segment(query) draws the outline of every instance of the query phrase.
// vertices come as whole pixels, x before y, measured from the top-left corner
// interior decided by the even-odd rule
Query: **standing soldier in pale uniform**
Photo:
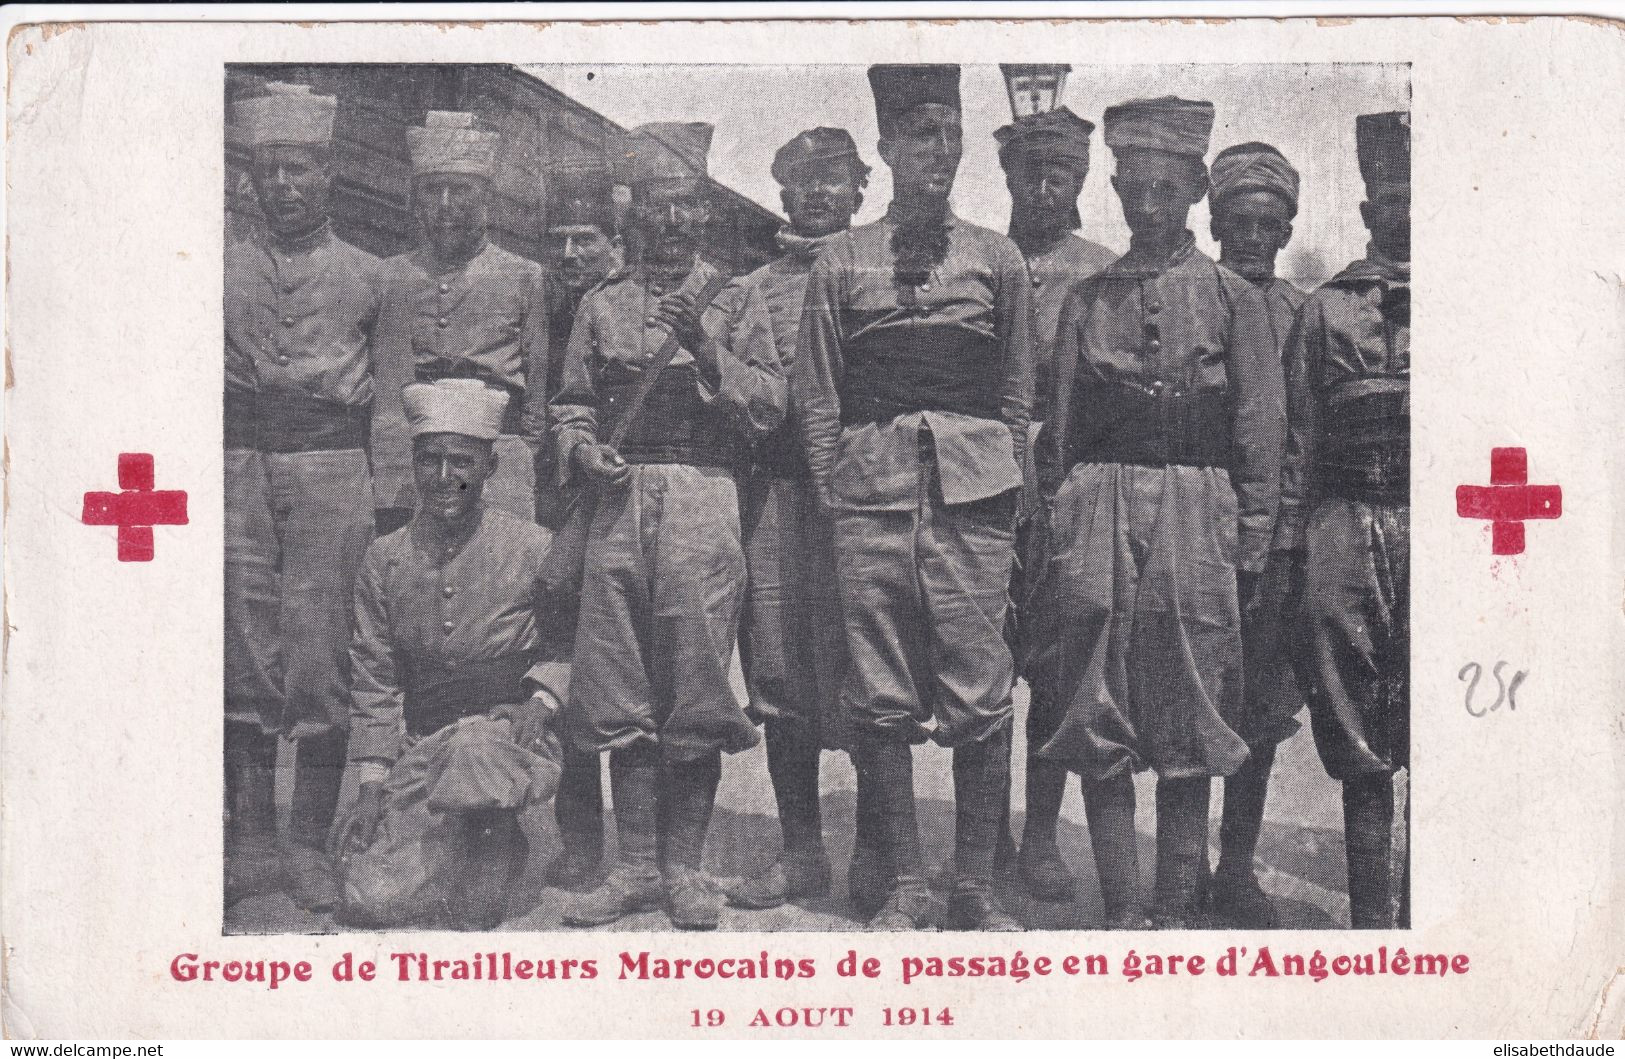
[[[1033,611],[1034,650],[1028,676],[1065,714],[1039,756],[1079,773],[1109,927],[1142,926],[1132,774],[1150,767],[1158,771],[1155,923],[1165,928],[1187,925],[1205,854],[1210,780],[1234,772],[1247,758],[1247,745],[1232,729],[1242,696],[1240,609],[1264,563],[1276,512],[1284,419],[1281,369],[1262,296],[1249,282],[1199,252],[1185,221],[1209,185],[1204,159],[1214,115],[1212,104],[1165,97],[1108,107],[1103,135],[1117,158],[1113,180],[1131,233],[1130,251],[1112,266],[1075,287],[1062,313],[1052,386],[1052,409],[1039,442],[1040,485],[1049,525],[1051,555]]]
[[[313,911],[332,907],[338,895],[321,850],[334,817],[344,765],[349,693],[348,646],[352,584],[373,529],[372,483],[365,448],[374,388],[373,340],[382,298],[381,262],[332,235],[327,212],[334,171],[331,137],[337,101],[294,85],[272,83],[268,95],[238,102],[234,116],[253,152],[251,177],[268,228],[264,242],[233,244],[225,254],[225,647],[226,793],[231,810],[226,878],[228,901],[253,881],[243,874],[274,871],[274,861],[234,871],[234,853],[262,852],[274,828],[274,769],[278,734],[297,740],[290,855],[294,900]]]
[[[586,553],[567,732],[581,753],[608,750],[620,858],[603,884],[577,902],[563,917],[570,925],[597,926],[664,903],[674,925],[691,930],[716,927],[721,897],[700,873],[702,851],[720,776],[720,754],[753,747],[759,736],[731,690],[728,677],[745,579],[736,476],[744,471],[752,443],[777,429],[785,418],[786,392],[766,308],[755,289],[733,282],[706,308],[695,303],[717,271],[696,256],[708,214],[704,184],[711,125],[662,123],[633,129],[623,148],[631,194],[629,266],[583,298],[572,333],[562,389],[555,402],[560,463],[599,485]],[[605,443],[668,334],[681,343],[618,452]]]
[[[544,249],[548,265],[549,358],[545,386],[549,401],[562,389],[564,356],[582,298],[612,273],[619,263],[612,169],[606,161],[583,159],[550,167],[547,173],[547,210]],[[601,764],[598,752],[583,752],[566,743],[554,811],[564,850],[545,869],[546,883],[575,891],[592,886],[600,879],[604,841]],[[565,523],[571,490],[566,488],[554,444],[544,444],[537,459],[537,521],[555,532]]]
[[[775,862],[730,890],[730,902],[745,908],[772,908],[793,897],[824,896],[830,889],[830,864],[824,847],[819,799],[820,751],[845,748],[838,705],[845,653],[829,514],[819,506],[792,409],[791,421],[757,445],[744,507],[748,587],[740,637],[741,659],[752,716],[764,720],[769,771],[781,822],[782,852]],[[849,225],[861,202],[869,171],[846,130],[821,127],[799,133],[776,152],[772,168],[790,224],[777,237],[784,254],[742,280],[761,294],[769,312],[781,366],[792,371],[808,279],[818,252]],[[858,904],[874,910],[885,898],[887,881],[879,874],[875,817],[872,811],[860,816],[849,885]]]
[[[1249,760],[1225,780],[1218,869],[1209,891],[1209,913],[1222,925],[1260,929],[1277,925],[1273,910],[1257,881],[1254,862],[1277,745],[1299,729],[1295,716],[1304,703],[1291,672],[1290,654],[1282,649],[1285,622],[1289,622],[1281,553],[1272,551],[1266,575],[1242,617],[1245,694],[1236,732],[1249,744]],[[1276,273],[1276,258],[1291,238],[1299,201],[1299,172],[1270,144],[1249,142],[1227,148],[1216,156],[1211,168],[1210,231],[1221,247],[1220,263],[1250,281],[1263,295],[1276,348],[1284,360],[1288,336],[1305,294]]]
[[[1074,233],[1082,225],[1077,203],[1089,170],[1092,123],[1064,107],[1022,117],[994,132],[1012,203],[1009,233],[1026,260],[1033,287],[1036,363],[1034,411],[1024,469],[1022,516],[1030,517],[1038,499],[1033,449],[1049,403],[1048,386],[1062,306],[1073,285],[1110,264],[1119,255]],[[1017,869],[1028,892],[1043,900],[1068,901],[1075,893],[1075,881],[1059,853],[1055,837],[1067,775],[1065,768],[1038,758],[1035,752],[1053,733],[1058,711],[1035,694],[1030,701],[1027,723],[1025,821]]]
[[[994,901],[991,884],[997,835],[1007,804],[1014,663],[1004,635],[1032,380],[1031,283],[1019,251],[1006,236],[960,221],[947,205],[962,154],[960,68],[952,65],[882,65],[869,68],[880,131],[879,152],[893,173],[894,197],[884,218],[833,239],[813,264],[792,383],[815,489],[834,512],[836,557],[849,656],[841,702],[851,726],[859,806],[877,806],[894,884],[888,904],[869,921],[875,929],[915,929],[933,919],[915,813],[911,745],[929,738],[952,749],[956,810],[954,887],[949,913],[955,927],[995,930],[1021,929]]]
[[[1288,350],[1289,430],[1278,546],[1290,551],[1303,592],[1304,610],[1296,661],[1299,684],[1307,695],[1317,749],[1328,773],[1342,784],[1349,893],[1353,927],[1379,929],[1396,925],[1390,864],[1394,805],[1393,774],[1409,763],[1409,533],[1410,128],[1408,111],[1360,115],[1356,124],[1359,169],[1367,189],[1360,213],[1371,235],[1367,253],[1306,299]],[[1408,926],[1408,850],[1400,892],[1398,926]]]
[[[535,453],[546,433],[546,375],[550,353],[542,266],[494,245],[487,233],[499,134],[479,129],[474,114],[429,110],[422,126],[406,130],[413,166],[412,205],[426,236],[424,244],[387,262],[388,292],[382,337],[385,386],[373,449],[383,494],[397,510],[416,506],[411,471],[411,444],[400,407],[400,387],[407,382],[452,377],[476,378],[503,389],[511,397],[501,437],[494,443],[499,459],[494,478],[485,485],[485,503],[528,520],[535,517]]]

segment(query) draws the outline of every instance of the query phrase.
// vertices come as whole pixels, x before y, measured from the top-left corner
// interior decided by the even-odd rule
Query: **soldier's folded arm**
[[[1024,465],[1032,411],[1037,351],[1033,327],[1032,284],[1026,262],[1010,244],[999,257],[998,296],[995,303],[995,325],[1003,356],[1004,375],[1000,395],[1001,417],[1010,431],[1017,467]]]
[[[390,623],[383,583],[385,561],[377,542],[369,550],[357,582],[355,592],[355,627],[350,652],[352,671],[351,700],[351,729],[347,757],[356,767],[359,782],[380,784],[400,754],[404,735],[404,698],[389,637]]]
[[[766,305],[758,291],[735,280],[720,292],[712,305],[724,322],[715,332],[702,328],[714,357],[715,377],[707,380],[705,370],[697,374],[697,385],[701,403],[720,408],[740,432],[752,440],[764,438],[784,423],[788,398],[787,382],[779,360]]]
[[[826,508],[832,501],[830,483],[837,444],[841,433],[841,413],[837,384],[844,370],[838,306],[843,303],[843,247],[835,247],[821,255],[812,268],[801,315],[796,358],[791,369],[790,384],[797,412],[797,420],[816,492]]]
[[[556,451],[560,485],[569,484],[579,469],[575,460],[576,449],[583,444],[595,444],[598,438],[596,409],[597,395],[590,363],[596,344],[595,311],[597,300],[595,294],[589,294],[583,300],[576,317],[564,359],[560,389],[549,405],[552,421],[552,433]]]
[[[555,353],[550,349],[549,305],[545,272],[538,266],[530,271],[530,282],[526,291],[526,307],[520,340],[520,347],[525,378],[525,395],[521,421],[522,434],[534,451],[548,441],[549,427],[547,380],[550,357]]]
[[[1279,498],[1281,458],[1286,415],[1280,358],[1268,319],[1265,299],[1252,285],[1240,280],[1232,289],[1234,294],[1227,368],[1234,397],[1234,465],[1231,481],[1237,497],[1239,522],[1237,568],[1240,573],[1259,574],[1264,568],[1270,548]]]
[[[1273,550],[1301,554],[1304,548],[1304,522],[1311,505],[1312,473],[1319,415],[1312,387],[1311,373],[1323,347],[1324,321],[1319,300],[1312,297],[1305,302],[1290,332],[1285,361],[1285,384],[1288,428],[1286,433],[1281,478],[1280,509],[1272,545]]]

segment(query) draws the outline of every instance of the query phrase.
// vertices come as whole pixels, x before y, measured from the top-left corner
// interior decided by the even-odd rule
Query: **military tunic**
[[[946,255],[923,283],[908,284],[894,274],[893,220],[889,217],[833,238],[811,270],[793,377],[795,402],[815,486],[834,511],[836,560],[849,663],[840,698],[854,729],[955,746],[995,734],[1010,720],[1013,659],[1003,635],[1014,556],[1014,521],[1029,420],[1032,381],[1031,282],[1020,253],[1008,237],[949,216]]]
[[[665,755],[680,760],[751,747],[759,736],[734,696],[728,678],[745,580],[736,476],[743,471],[751,442],[778,429],[785,415],[786,391],[767,311],[756,289],[731,282],[702,315],[702,325],[717,347],[720,378],[707,380],[688,349],[678,349],[619,453],[631,466],[627,481],[599,488],[587,546],[575,653],[576,673],[566,721],[574,744],[583,751],[623,748],[642,742],[657,744]],[[560,467],[573,474],[571,454],[582,443],[604,440],[669,331],[650,319],[662,293],[657,282],[635,268],[613,276],[583,298],[571,336],[561,390],[554,405]],[[682,286],[697,291],[716,272],[709,264],[697,263]]]
[[[741,660],[752,717],[808,726],[828,749],[844,746],[838,701],[846,660],[830,515],[818,502],[792,409],[785,424],[758,443],[742,509],[748,582],[740,635]],[[780,362],[787,374],[792,371],[806,289],[813,262],[828,238],[808,239],[786,234],[779,238],[784,255],[741,280],[760,293],[767,308]]]
[[[1248,282],[1197,251],[1188,232],[1184,245],[1166,260],[1131,251],[1107,270],[1075,287],[1062,316],[1053,383],[1054,408],[1038,447],[1039,480],[1050,509],[1051,559],[1034,606],[1035,648],[1028,675],[1066,714],[1040,755],[1096,781],[1149,767],[1168,778],[1228,775],[1246,759],[1247,747],[1230,727],[1242,702],[1241,653],[1236,573],[1263,568],[1276,512],[1284,419],[1280,362],[1261,295]]]
[[[1308,297],[1288,349],[1289,425],[1278,547],[1303,549],[1305,562],[1304,615],[1296,648],[1298,681],[1308,697],[1317,749],[1331,777],[1343,780],[1392,771],[1409,764],[1409,358],[1410,296],[1408,264],[1386,261],[1373,250]]]
[[[387,293],[381,337],[381,382],[372,448],[382,506],[415,507],[417,499],[412,476],[412,446],[400,400],[400,388],[408,382],[451,376],[477,376],[511,394],[502,434],[494,444],[499,466],[485,486],[485,502],[528,520],[535,516],[535,453],[547,435],[548,316],[543,269],[537,264],[486,241],[471,258],[448,269],[440,267],[430,247],[421,247],[386,261]]]
[[[338,239],[325,227],[298,242],[235,243],[226,250],[224,283],[225,483],[225,706],[228,719],[299,738],[345,728],[349,711],[348,641],[354,577],[372,534],[372,483],[364,447],[374,393],[374,340],[382,302],[382,265],[376,258]]]
[[[1284,611],[1292,602],[1274,594],[1262,595],[1242,616],[1245,692],[1243,709],[1234,730],[1251,746],[1275,745],[1292,736],[1299,728],[1295,717],[1305,701],[1297,686],[1285,640],[1295,616]],[[1265,298],[1271,330],[1284,365],[1288,339],[1305,294],[1290,282],[1277,277],[1256,285]],[[1262,586],[1266,591],[1273,586],[1266,580]]]

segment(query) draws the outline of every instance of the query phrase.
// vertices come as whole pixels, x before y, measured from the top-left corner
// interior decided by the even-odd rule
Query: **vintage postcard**
[[[1625,405],[1620,24],[1586,18],[829,21],[160,22],[157,12],[74,23],[16,14],[7,36],[3,978],[0,1011],[8,1037],[1617,1038],[1625,1033],[1625,723],[1621,719],[1620,421]]]

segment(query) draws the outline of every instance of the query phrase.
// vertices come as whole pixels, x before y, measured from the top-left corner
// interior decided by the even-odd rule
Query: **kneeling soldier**
[[[631,132],[623,151],[633,198],[629,221],[630,265],[584,297],[577,313],[555,409],[560,462],[598,483],[597,504],[587,540],[576,646],[577,671],[566,720],[567,736],[581,753],[608,750],[620,858],[605,881],[565,913],[566,924],[601,925],[664,903],[674,925],[688,929],[714,929],[720,918],[721,896],[700,873],[703,846],[720,777],[720,754],[753,747],[759,736],[731,690],[729,672],[745,578],[736,476],[745,466],[751,444],[783,422],[786,395],[766,308],[756,290],[731,282],[708,307],[697,302],[718,272],[696,256],[707,213],[704,181],[711,126],[694,123],[649,125]],[[680,343],[617,450],[606,443],[639,390],[644,371],[670,335]]]
[[[1284,416],[1281,369],[1262,297],[1250,283],[1197,251],[1185,220],[1208,187],[1203,157],[1214,117],[1211,103],[1164,98],[1123,103],[1105,111],[1105,141],[1117,157],[1113,181],[1132,235],[1130,249],[1118,262],[1074,288],[1062,313],[1052,388],[1054,403],[1039,443],[1040,490],[1049,512],[1051,556],[1034,608],[1035,649],[1029,677],[1065,714],[1039,755],[1079,773],[1109,927],[1142,926],[1132,774],[1153,767],[1157,780],[1156,922],[1161,927],[1186,925],[1206,850],[1210,779],[1233,773],[1247,758],[1247,746],[1230,727],[1242,703],[1240,609],[1267,554],[1277,501]]]
[[[521,807],[550,797],[557,778],[558,748],[547,728],[569,688],[568,643],[550,634],[551,608],[538,578],[550,538],[544,529],[485,504],[482,491],[500,463],[492,447],[499,436],[508,395],[477,380],[450,379],[407,385],[402,398],[413,441],[413,471],[421,506],[410,524],[371,545],[356,589],[350,758],[357,768],[360,796],[340,834],[340,849],[353,855],[371,846],[381,827],[395,849],[440,813],[457,814],[454,852],[467,866],[444,909],[452,926],[488,930],[501,922],[506,895],[523,869],[528,849],[516,815]],[[382,924],[393,919],[390,909],[375,907],[348,885],[346,911],[351,919]]]

